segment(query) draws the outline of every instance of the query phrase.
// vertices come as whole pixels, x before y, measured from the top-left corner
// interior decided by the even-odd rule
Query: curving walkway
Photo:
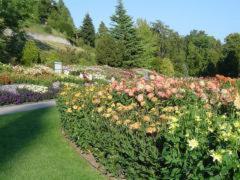
[[[39,109],[50,107],[56,106],[56,101],[54,100],[47,100],[49,101],[45,101],[33,103],[29,103],[18,105],[13,105],[0,107],[0,115],[13,114],[11,113],[23,112]]]

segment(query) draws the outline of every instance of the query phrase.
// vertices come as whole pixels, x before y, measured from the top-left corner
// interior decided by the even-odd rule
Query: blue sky
[[[135,20],[138,18],[143,18],[151,22],[159,19],[182,35],[187,35],[192,29],[204,30],[209,34],[223,41],[228,34],[235,32],[240,32],[240,0],[123,0],[125,7],[128,11],[128,13]],[[117,0],[63,0],[69,9],[77,27],[81,25],[83,18],[86,13],[90,13],[90,14],[97,29],[100,22],[103,21],[110,27],[110,16],[114,13]]]

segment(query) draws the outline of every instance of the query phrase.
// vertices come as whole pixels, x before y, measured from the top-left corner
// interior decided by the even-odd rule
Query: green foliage
[[[218,41],[213,37],[209,36],[203,31],[199,31],[193,30],[186,38],[186,60],[188,67],[189,75],[194,76],[208,75],[212,75],[216,74],[216,66],[221,57],[221,43]]]
[[[27,66],[33,65],[31,64],[33,63],[37,63],[39,60],[39,56],[40,56],[38,47],[36,45],[34,41],[27,41],[24,47],[22,54],[22,58],[21,63]]]
[[[175,73],[173,64],[172,63],[170,59],[166,58],[163,59],[157,58],[152,62],[152,68],[158,72],[158,73],[169,76],[174,76]]]
[[[184,38],[181,37],[178,33],[171,29],[160,21],[158,21],[154,23],[153,22],[152,27],[153,31],[159,36],[157,37],[158,43],[158,51],[157,53],[160,58],[167,58],[171,59],[172,62],[176,71],[177,76],[178,75],[188,75],[186,66],[185,57],[185,47]]]
[[[138,61],[140,56],[142,52],[142,48],[141,45],[140,40],[137,36],[136,30],[135,29],[133,25],[133,22],[131,17],[127,15],[127,11],[124,8],[122,0],[119,0],[117,5],[115,14],[111,17],[113,27],[111,30],[111,34],[119,43],[123,45],[124,52],[123,50],[122,55],[122,61],[121,65],[124,67],[136,67],[138,64],[137,60]]]
[[[234,77],[238,77],[240,73],[240,34],[238,33],[233,33],[235,34],[230,34],[230,35],[226,37],[224,46],[223,47],[223,59],[219,64],[219,71],[225,75],[228,76]]]
[[[138,19],[137,22],[137,34],[138,36],[141,40],[141,45],[143,49],[143,53],[142,54],[139,58],[140,58],[139,62],[139,66],[141,67],[150,68],[152,63],[156,58],[156,56],[158,48],[158,38],[156,33],[154,33],[149,25],[146,20]]]
[[[92,47],[96,46],[95,45],[95,31],[93,23],[91,18],[89,14],[86,14],[85,18],[84,18],[82,27],[80,29],[80,37],[83,39],[84,43]]]
[[[39,19],[42,24],[46,24],[47,22],[48,17],[50,16],[51,12],[53,9],[53,1],[51,0],[41,0],[37,3],[38,7],[38,13]]]
[[[105,22],[101,22],[99,26],[98,33],[98,37],[100,37],[101,36],[109,33],[109,31],[105,24],[103,23]]]
[[[96,45],[96,60],[98,64],[103,65],[107,65],[115,67],[121,67],[122,65],[122,53],[123,49],[121,44],[120,44],[112,38],[109,34],[104,34],[106,35],[101,35],[98,39]]]
[[[48,24],[48,25],[62,33],[66,34],[67,37],[72,38],[74,35],[75,28],[73,20],[70,13],[68,9],[65,5],[63,1],[64,0],[59,0],[55,7],[51,12],[47,20]]]

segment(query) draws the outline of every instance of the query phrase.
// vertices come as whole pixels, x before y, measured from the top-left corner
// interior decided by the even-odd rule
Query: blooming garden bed
[[[124,175],[126,178],[133,179],[139,178],[144,179],[203,179],[212,177],[220,179],[231,178],[239,179],[240,173],[239,147],[240,141],[240,111],[240,99],[236,81],[231,79],[220,76],[209,79],[196,79],[167,78],[153,73],[148,81],[141,78],[127,82],[123,81],[119,82],[114,81],[111,85],[97,85],[77,87],[69,85],[66,85],[58,97],[58,107],[61,114],[62,124],[64,130],[71,140],[83,149],[92,152],[98,161],[104,165],[108,171],[112,173],[116,176]]]
[[[21,104],[27,102],[36,102],[44,100],[48,100],[51,99],[56,98],[57,92],[59,91],[59,87],[49,87],[33,85],[21,84],[17,84],[15,85],[10,85],[0,86],[0,106],[2,105],[17,104]]]

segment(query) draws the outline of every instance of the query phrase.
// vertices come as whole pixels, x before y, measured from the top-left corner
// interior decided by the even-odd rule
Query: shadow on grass
[[[47,112],[47,109],[42,109],[44,110],[27,112],[19,114],[15,114],[6,116],[0,116],[0,167],[12,159],[22,150],[28,146],[30,142],[37,138],[41,133],[43,129],[42,120],[44,118],[40,118]]]

